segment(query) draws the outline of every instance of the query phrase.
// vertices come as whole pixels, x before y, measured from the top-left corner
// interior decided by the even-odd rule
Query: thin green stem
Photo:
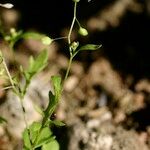
[[[81,26],[80,23],[76,17],[76,21],[80,29]]]
[[[74,5],[74,14],[71,26],[69,31],[68,38],[68,43],[70,46],[71,42],[71,35],[73,28],[73,27],[75,23],[76,18],[76,14],[77,2],[75,2]]]
[[[54,38],[53,41],[64,39],[67,39],[67,37],[57,37],[59,38]]]
[[[26,118],[26,110],[23,103],[23,98],[20,92],[20,95],[17,96],[20,98],[20,104],[21,104],[22,114],[23,114],[23,120],[24,120],[25,126],[27,130],[27,132],[30,139],[30,144],[32,145],[31,136],[30,134],[29,126],[27,121],[27,118]],[[21,95],[21,96],[20,95]]]
[[[27,89],[30,83],[30,79],[29,81],[26,81],[26,82],[23,89],[21,93],[22,95],[22,97],[23,99],[27,91]]]
[[[74,5],[74,11],[73,18],[70,29],[68,35],[68,42],[70,54],[70,57],[67,69],[63,82],[62,86],[62,88],[65,82],[68,77],[72,62],[73,58],[72,50],[70,46],[71,42],[71,34],[76,20],[76,16],[77,2],[75,2]]]
[[[20,101],[23,114],[24,121],[27,129],[29,129],[26,117],[25,112],[26,114],[26,111],[23,104],[23,100],[24,99],[20,98]]]
[[[6,87],[5,87],[1,89],[0,90],[1,91],[13,88],[12,86],[8,86]]]
[[[3,57],[2,59],[4,60],[2,62],[7,74],[13,89],[16,91],[16,89],[13,82],[12,78],[8,69],[5,61]]]
[[[73,58],[72,55],[69,60],[68,67],[64,78],[62,86],[63,84],[64,86],[64,84],[68,77],[70,70]]]
[[[13,89],[14,91],[20,99],[21,106],[23,114],[23,118],[25,123],[25,125],[28,131],[29,136],[30,138],[30,134],[28,125],[25,113],[26,113],[23,103],[23,98],[21,93],[19,92],[18,91],[15,86],[9,71],[4,58],[2,55],[2,60],[3,58],[2,62],[7,74],[11,84],[12,85],[8,87],[14,88]]]

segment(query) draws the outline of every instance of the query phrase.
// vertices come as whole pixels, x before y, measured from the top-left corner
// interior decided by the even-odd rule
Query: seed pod
[[[46,45],[50,45],[52,43],[53,39],[52,39],[47,36],[45,36],[41,39],[43,44]]]
[[[79,34],[83,36],[87,36],[88,34],[88,32],[85,28],[81,27],[80,26],[78,33],[79,31]]]
[[[81,0],[72,0],[77,3],[78,2]]]

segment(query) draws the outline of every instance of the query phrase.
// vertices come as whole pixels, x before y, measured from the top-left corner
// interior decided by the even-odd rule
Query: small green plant
[[[18,40],[22,38],[25,39],[29,39],[34,38],[32,39],[40,40],[43,44],[48,45],[52,43],[54,41],[60,39],[67,38],[68,42],[68,47],[70,55],[70,57],[67,70],[64,79],[63,79],[59,76],[56,75],[51,77],[51,83],[53,86],[53,91],[49,91],[49,101],[47,107],[43,110],[39,108],[38,107],[38,112],[42,115],[42,120],[38,122],[34,122],[30,125],[29,126],[28,121],[26,118],[26,109],[23,104],[24,98],[27,92],[28,86],[29,86],[31,81],[34,76],[45,68],[48,63],[48,53],[46,49],[43,50],[36,58],[30,57],[29,60],[29,67],[25,69],[20,65],[19,67],[19,71],[23,78],[25,82],[22,84],[17,76],[13,77],[10,73],[3,55],[1,51],[0,56],[0,61],[1,65],[0,76],[5,77],[9,79],[10,85],[3,89],[7,89],[11,88],[15,94],[19,97],[23,115],[26,127],[23,133],[23,138],[24,144],[23,149],[26,150],[34,150],[38,148],[41,148],[41,150],[57,150],[59,149],[59,145],[55,138],[55,137],[52,132],[50,127],[53,125],[60,126],[64,126],[65,124],[60,121],[56,120],[52,120],[51,117],[57,106],[61,97],[63,89],[64,83],[68,77],[71,66],[73,59],[80,51],[91,50],[95,50],[101,47],[101,45],[88,44],[81,47],[78,41],[72,41],[71,38],[72,31],[75,24],[76,22],[79,28],[78,33],[83,36],[84,36],[88,35],[88,31],[80,25],[80,24],[76,16],[77,5],[79,1],[80,0],[73,0],[74,4],[74,13],[73,18],[69,32],[67,37],[62,37],[54,39],[51,38],[43,34],[41,34],[34,32],[28,32],[18,31],[18,33],[15,29],[11,29],[9,35],[2,34],[4,37],[5,41],[7,41],[12,51],[13,54],[14,52],[14,46]],[[0,123],[5,122],[7,121],[4,118],[0,117]],[[1,5],[1,6],[5,6],[7,5],[2,4]]]

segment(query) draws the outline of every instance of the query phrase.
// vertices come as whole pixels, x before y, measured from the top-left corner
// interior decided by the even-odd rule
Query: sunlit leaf
[[[64,126],[66,125],[62,122],[57,120],[51,121],[53,120],[50,120],[50,124],[54,124],[56,126]]]
[[[35,148],[42,146],[44,144],[49,142],[53,140],[54,138],[52,135],[52,133],[49,128],[50,127],[44,127],[43,129],[42,127],[40,134],[39,134],[35,144],[35,145],[34,149]]]
[[[26,150],[30,150],[32,147],[30,141],[29,132],[28,134],[28,129],[25,129],[23,133],[23,137],[24,145],[23,147],[25,147],[22,149]]]
[[[42,70],[45,66],[47,64],[48,56],[47,50],[43,50],[35,60],[33,59],[31,60],[30,58],[30,65],[31,65],[29,69],[29,72],[38,72]]]
[[[40,122],[33,122],[30,126],[29,130],[30,128],[30,136],[32,143],[34,143],[36,138],[37,138],[37,137],[39,133],[39,131],[42,125]]]
[[[37,32],[25,32],[22,36],[22,38],[27,39],[41,40],[41,42],[45,45],[50,45],[52,42],[54,40],[49,37],[43,34],[41,34]]]
[[[33,103],[33,106],[37,113],[38,112],[42,117],[44,115],[43,111],[37,104]]]
[[[58,142],[55,140],[54,140],[50,142],[46,144],[45,143],[42,147],[42,150],[59,150],[60,148]]]
[[[27,39],[32,39],[39,40],[45,36],[44,34],[41,34],[37,32],[25,32],[22,36],[22,38]]]
[[[34,59],[33,57],[30,57],[29,62],[29,68],[24,72],[26,79],[26,80],[30,80],[34,75],[44,69],[47,64],[48,56],[48,54],[46,50],[43,50],[39,55],[38,57]]]

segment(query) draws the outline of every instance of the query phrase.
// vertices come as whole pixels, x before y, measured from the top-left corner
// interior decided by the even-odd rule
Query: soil
[[[97,43],[102,42],[102,47],[99,51],[86,52],[82,52],[75,59],[72,65],[69,76],[65,83],[63,93],[57,109],[53,115],[53,119],[57,119],[62,121],[67,125],[59,128],[53,126],[53,131],[60,145],[60,150],[150,150],[150,144],[150,76],[149,41],[146,37],[149,37],[150,14],[149,1],[145,0],[145,4],[137,2],[136,0],[122,0],[113,2],[111,0],[107,1],[102,1],[102,5],[97,5],[96,10],[92,2],[86,5],[93,13],[85,11],[85,7],[81,12],[87,20],[87,27],[90,34],[88,39],[80,37],[73,31],[73,39],[79,38],[80,43]],[[50,82],[50,76],[58,74],[63,78],[67,68],[68,62],[68,52],[65,40],[59,42],[55,42],[51,45],[46,47],[49,53],[49,61],[48,65],[44,71],[35,76],[30,85],[26,96],[24,100],[24,105],[26,109],[26,115],[28,123],[41,120],[41,117],[34,107],[36,105],[45,108],[48,102],[48,93],[52,88]],[[21,137],[25,126],[19,101],[17,97],[9,90],[0,90],[0,116],[3,116],[8,122],[0,126],[0,150],[22,150],[22,145]],[[17,62],[26,68],[28,65],[27,61],[30,55],[36,56],[41,50],[45,48],[39,41],[33,40],[19,41],[16,45],[15,57]],[[42,21],[39,18],[35,20],[28,13],[33,12],[36,17],[39,15],[32,9],[27,13],[28,9],[23,7],[22,2],[20,8],[24,12],[25,22],[22,22],[25,28],[31,28],[37,23],[37,29],[42,28],[40,31],[49,32],[49,24],[47,16],[43,17]],[[67,9],[71,3],[66,5],[65,15],[68,13],[66,25],[59,18],[55,25],[50,22],[50,26],[58,31],[54,34],[65,36],[68,30],[66,27],[70,22],[68,18],[72,18],[69,13],[71,9]],[[17,71],[16,67],[13,63],[13,59],[9,49],[5,42],[0,40],[0,48],[4,55],[12,74]],[[10,19],[3,21],[8,29],[11,25],[16,26],[17,20],[20,17],[15,9],[11,13],[15,16],[13,21],[5,15],[11,15],[5,9],[2,17]],[[0,89],[8,82],[0,78]],[[28,6],[37,7],[39,6],[34,4]],[[60,6],[60,12],[65,7]],[[96,4],[100,4],[98,0],[95,0]],[[44,9],[44,16],[48,9]],[[58,12],[57,12],[61,18],[62,13]],[[56,20],[54,16],[52,22]],[[41,16],[43,16],[42,12],[40,11]],[[85,4],[81,2],[81,6]],[[45,24],[39,22],[46,22]],[[58,5],[56,0],[56,5]]]
[[[65,127],[53,129],[62,150],[134,150],[146,150],[150,149],[150,119],[148,115],[149,113],[149,103],[150,83],[147,78],[140,79],[135,83],[133,83],[133,76],[122,77],[120,73],[116,70],[113,67],[108,59],[102,55],[101,55],[93,61],[89,63],[76,60],[73,62],[69,77],[65,84],[63,94],[55,115],[56,118],[66,123]],[[68,58],[59,52],[55,51],[59,44],[55,43],[51,47],[47,47],[53,51],[53,53],[49,53],[49,65],[45,70],[34,78],[28,90],[28,94],[25,98],[24,103],[27,112],[26,115],[29,123],[41,119],[40,115],[35,110],[32,104],[36,104],[43,108],[46,106],[48,99],[47,93],[51,88],[49,80],[51,75],[58,74],[63,76],[67,66]],[[14,94],[9,89],[1,94],[1,100],[0,111],[1,115],[7,119],[8,123],[0,127],[0,140],[1,146],[0,150],[20,150],[22,146],[21,135],[25,125],[22,117],[20,103]],[[37,41],[26,41],[25,43],[26,47],[30,47],[30,43],[32,42],[32,48],[30,48],[30,52],[34,54],[34,44],[38,45]],[[26,62],[27,54],[23,54],[26,56],[21,61],[22,64],[27,65]],[[19,58],[20,54],[19,49],[16,54]]]

